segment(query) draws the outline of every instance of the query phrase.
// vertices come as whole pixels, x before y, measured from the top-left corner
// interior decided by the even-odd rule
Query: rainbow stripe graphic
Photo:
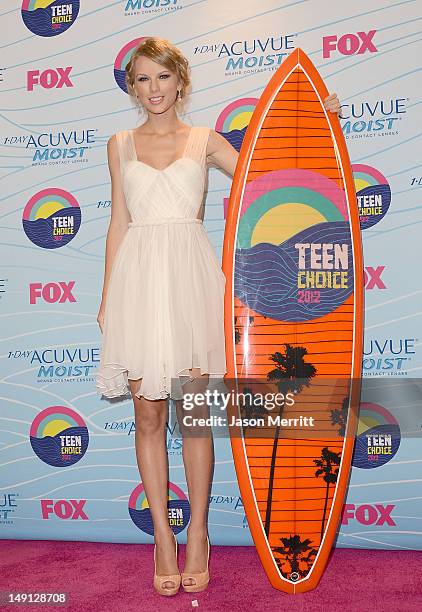
[[[23,10],[33,11],[40,8],[45,9],[43,8],[48,8],[48,7],[56,2],[56,0],[23,0],[22,7]]]
[[[54,436],[62,432],[71,427],[86,427],[85,423],[81,416],[73,410],[69,408],[61,406],[51,406],[38,414],[32,422],[30,430],[30,435],[39,438],[43,438],[47,436]]]
[[[221,133],[227,133],[234,130],[244,130],[249,124],[252,115],[255,109],[258,99],[256,98],[242,98],[232,102],[219,115],[216,122],[215,129]]]
[[[125,69],[133,53],[137,47],[144,39],[149,37],[141,37],[133,40],[124,45],[117,55],[115,60],[114,67],[114,75],[117,85],[126,93],[128,93],[126,84],[125,79]]]
[[[219,114],[215,126],[215,130],[221,133],[230,143],[239,152],[244,138],[244,136],[247,128],[258,101],[258,98],[242,98],[231,103]]]

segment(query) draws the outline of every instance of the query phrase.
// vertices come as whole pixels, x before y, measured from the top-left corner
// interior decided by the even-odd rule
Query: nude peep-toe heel
[[[206,589],[210,580],[209,575],[209,563],[210,545],[208,535],[207,537],[207,544],[208,548],[207,557],[207,568],[204,572],[196,573],[188,573],[182,572],[181,577],[183,589],[187,592],[194,593],[202,591]],[[194,584],[185,585],[184,582],[187,579],[191,579],[195,581]]]
[[[156,545],[154,545],[154,587],[157,592],[162,595],[167,596],[171,596],[176,594],[179,590],[181,582],[181,573],[170,575],[157,575],[156,570]],[[162,586],[167,582],[173,582],[175,586],[173,587],[166,587]],[[176,537],[173,532],[173,536],[175,540],[176,552],[176,561],[177,559],[177,549],[178,545]]]

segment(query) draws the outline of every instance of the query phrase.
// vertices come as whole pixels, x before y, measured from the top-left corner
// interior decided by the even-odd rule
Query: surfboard
[[[230,193],[223,248],[223,270],[226,276],[225,325],[227,368],[226,382],[235,393],[227,411],[232,449],[243,505],[255,545],[272,587],[290,593],[300,593],[316,588],[325,567],[337,532],[349,478],[358,417],[362,352],[363,300],[363,262],[358,210],[350,160],[337,115],[325,110],[322,102],[329,93],[318,71],[302,49],[292,52],[270,79],[253,112],[242,143]]]

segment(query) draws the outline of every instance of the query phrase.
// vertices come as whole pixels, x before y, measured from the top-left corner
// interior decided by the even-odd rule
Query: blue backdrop
[[[419,75],[422,50],[417,0],[335,3],[325,0],[242,0],[122,0],[98,3],[85,1],[13,0],[1,9],[2,53],[0,61],[1,246],[0,317],[2,321],[0,443],[0,533],[3,538],[152,542],[149,511],[135,462],[133,402],[100,400],[93,384],[102,339],[96,320],[102,287],[105,241],[110,213],[110,186],[105,145],[112,133],[135,126],[140,121],[124,90],[123,71],[132,51],[141,37],[155,35],[175,42],[191,62],[193,86],[189,108],[181,120],[191,125],[207,125],[229,137],[231,131],[245,128],[260,95],[274,71],[292,49],[301,46],[315,63],[331,92],[337,92],[344,107],[342,124],[353,166],[361,218],[365,260],[366,302],[364,376],[374,383],[364,390],[359,429],[360,443],[389,425],[399,432],[399,440],[384,457],[373,462],[365,444],[358,445],[337,546],[373,548],[422,548],[421,444],[412,433],[420,431],[420,405],[416,395],[395,384],[418,378],[421,366],[419,333],[422,309],[422,287],[416,265],[420,256],[421,118]],[[248,545],[252,543],[236,481],[229,440],[217,439],[215,474],[210,505],[210,536],[213,543]],[[171,420],[167,429],[171,467],[169,520],[183,543],[189,511],[179,432]],[[221,257],[227,200],[231,181],[219,169],[210,168],[204,222],[217,254]]]

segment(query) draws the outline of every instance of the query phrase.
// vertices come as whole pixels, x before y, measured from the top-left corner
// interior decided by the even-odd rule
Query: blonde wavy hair
[[[147,57],[163,66],[172,72],[176,73],[181,83],[180,94],[176,103],[178,109],[183,110],[186,96],[191,87],[190,70],[188,61],[178,48],[166,39],[155,37],[149,37],[142,40],[133,53],[125,69],[125,79],[128,93],[136,104],[136,95],[134,87],[135,79],[135,63],[138,58],[142,56]]]

